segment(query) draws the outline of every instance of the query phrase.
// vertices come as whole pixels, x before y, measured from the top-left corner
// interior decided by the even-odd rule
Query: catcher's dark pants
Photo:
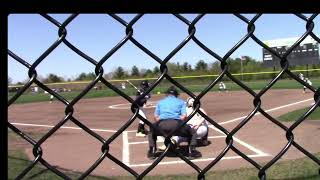
[[[181,124],[184,122],[180,120],[171,119],[167,119],[169,120],[161,120],[153,124],[156,128],[162,129],[162,130],[165,134],[166,135],[170,133],[174,130]],[[197,140],[196,131],[195,131],[189,126],[185,124],[185,125],[180,128],[175,134],[174,132],[174,136],[178,136],[189,137],[191,140],[189,145],[191,146],[195,146],[197,144]],[[159,133],[159,132],[150,128],[150,133],[148,134],[149,146],[150,147],[156,147],[156,144],[157,136],[162,134]]]

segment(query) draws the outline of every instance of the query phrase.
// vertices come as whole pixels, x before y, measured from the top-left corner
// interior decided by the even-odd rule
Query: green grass
[[[301,158],[299,159],[293,160],[277,163],[267,170],[267,179],[270,180],[320,180],[320,175],[318,174],[319,166],[314,162],[308,158]],[[206,174],[206,179],[229,180],[258,180],[258,170],[254,168],[239,168],[241,169],[218,171],[211,171]],[[179,176],[152,176],[145,179],[152,180],[150,179],[159,180],[165,180],[169,179],[176,180],[186,180],[197,179],[195,175],[183,175]],[[320,158],[320,153],[316,153],[317,158]]]
[[[34,139],[34,140],[38,140],[44,136],[45,134],[45,132],[36,131],[32,131],[28,130],[30,131],[22,131],[30,137]],[[12,140],[13,141],[17,139],[21,139],[21,136],[15,133],[15,132],[8,128],[8,141]]]
[[[296,110],[285,114],[280,116],[281,117],[278,117],[279,120],[287,122],[295,121],[305,113],[310,108],[304,108],[302,109]],[[307,120],[320,120],[320,108],[317,108],[314,112],[310,113],[312,114],[307,117]]]
[[[302,158],[293,160],[277,163],[270,168],[267,172],[267,179],[272,180],[319,180],[320,176],[318,173],[319,166],[308,158]],[[258,172],[256,168],[240,168],[242,169],[208,172],[206,175],[206,179],[232,180],[236,179],[247,180],[256,180]],[[18,173],[22,172],[31,162],[27,158],[25,154],[21,151],[8,151],[8,179],[14,179]],[[45,180],[49,179],[63,179],[40,165],[37,164],[26,176],[25,179],[41,179]],[[187,180],[196,179],[196,175],[194,173],[189,175],[181,175],[159,176],[149,176],[143,179],[150,180]],[[119,180],[130,179],[135,179],[132,177],[125,176],[109,177],[110,178],[94,176],[90,176],[85,179],[94,180],[104,180],[115,179]],[[59,169],[73,179],[79,178],[80,173],[63,170]],[[316,153],[317,158],[320,158],[320,153]]]
[[[28,94],[24,94],[17,99],[15,103],[27,103],[36,102],[49,101],[50,97],[50,95],[42,93],[37,94],[33,94],[29,93]],[[103,90],[99,91],[91,91],[83,98],[93,98],[109,96],[116,96],[116,93],[110,90]],[[72,100],[73,99],[80,94],[80,91],[75,91],[71,92],[64,92],[59,94],[68,100]],[[9,94],[8,98],[10,99],[13,95],[14,94]],[[56,100],[55,98],[54,100]]]
[[[15,103],[25,103],[36,102],[49,101],[49,94],[39,93],[40,94],[25,93],[16,100]],[[274,89],[302,89],[302,85],[293,80],[281,80],[272,87]],[[103,97],[118,96],[118,94],[109,89],[105,89],[97,91],[92,90],[87,93],[83,98],[96,98]],[[205,89],[209,82],[198,82],[198,84],[190,85],[190,82],[181,82],[183,85],[193,92],[200,92]],[[254,81],[244,82],[247,86],[255,90],[261,90],[270,81],[264,81]],[[71,92],[65,92],[59,93],[68,100],[72,100],[78,95],[80,94],[80,91],[75,91]],[[236,84],[232,82],[226,82],[226,85],[229,90],[234,91],[238,90],[242,90],[242,88]],[[152,94],[156,94],[159,90],[163,94],[169,86],[169,84],[166,85],[162,85],[155,88],[152,92]],[[129,88],[124,91],[128,96],[135,96],[136,90],[132,88]],[[320,79],[314,79],[312,84],[316,87],[320,86]],[[217,91],[219,87],[215,86],[211,91]],[[9,93],[8,96],[9,99],[15,94],[13,93]]]
[[[27,158],[25,154],[21,151],[9,151],[8,154],[8,179],[15,179],[17,175],[18,175],[27,167],[31,164],[31,161],[27,160]],[[50,180],[64,179],[59,176],[55,174],[38,163],[31,171],[27,173],[24,179]],[[74,179],[78,178],[80,174],[76,172],[72,172],[67,170],[63,170],[59,169],[61,171],[66,174],[73,179]],[[90,179],[95,180],[107,180],[107,178],[98,177],[94,176],[90,176]]]

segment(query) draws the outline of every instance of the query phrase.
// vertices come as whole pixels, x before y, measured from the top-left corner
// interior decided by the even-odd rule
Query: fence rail
[[[174,76],[171,78],[176,79],[186,79],[193,78],[212,77],[217,77],[220,75],[218,74],[206,74],[202,75],[192,75],[178,76]],[[277,74],[281,71],[268,71],[266,72],[250,72],[240,73],[230,74],[234,76],[249,75],[253,75],[272,74]],[[111,82],[122,82],[133,81],[152,80],[156,80],[158,79],[154,77],[150,78],[146,77],[148,78],[138,78],[120,79],[113,79],[108,81]],[[69,82],[65,82],[47,83],[43,84],[47,86],[55,85],[59,85],[78,84],[87,84],[91,82],[92,81],[73,81]],[[291,72],[307,72],[320,71],[320,69],[312,69],[304,70],[306,69],[302,69],[300,70],[291,70]],[[23,85],[9,85],[8,88],[21,87],[25,86]],[[35,85],[30,85],[33,86]]]

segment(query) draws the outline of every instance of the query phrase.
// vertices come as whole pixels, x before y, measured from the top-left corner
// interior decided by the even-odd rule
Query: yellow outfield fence
[[[280,72],[281,71],[270,71],[268,72],[256,72],[242,73],[238,73],[232,74],[233,76],[252,75],[271,74],[276,74]],[[218,74],[210,75],[212,74],[209,74],[205,75],[199,75],[185,76],[181,76],[171,77],[174,79],[183,79],[194,78],[211,77],[215,77],[219,76]],[[70,82],[66,82],[52,83],[44,84],[49,86],[52,85],[57,85],[76,84],[87,84],[93,81],[72,81]],[[151,80],[155,80],[158,78],[133,78],[131,79],[119,79],[109,80],[109,82],[124,82],[130,80],[128,81],[132,81]],[[319,71],[320,69],[307,69],[309,70],[303,69],[305,70],[291,70],[291,72],[306,72]],[[11,85],[7,88],[21,87],[24,85]],[[36,86],[34,85],[33,85],[31,86]]]

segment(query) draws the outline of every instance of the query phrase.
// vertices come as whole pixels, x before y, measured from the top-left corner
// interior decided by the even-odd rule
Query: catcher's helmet
[[[187,107],[193,107],[194,99],[190,97],[187,99]]]
[[[148,88],[149,86],[148,80],[143,80],[142,82],[141,80],[140,86],[143,88]]]
[[[174,86],[171,86],[171,88],[170,86],[166,92],[166,94],[170,94],[176,96],[180,95],[179,94],[177,90]]]

